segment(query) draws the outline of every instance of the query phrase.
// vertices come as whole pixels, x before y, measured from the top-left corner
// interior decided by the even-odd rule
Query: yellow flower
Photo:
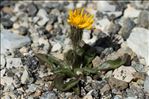
[[[93,20],[94,22],[93,17],[94,16],[90,14],[86,11],[84,9],[78,8],[79,9],[71,10],[69,12],[68,23],[73,26],[77,28],[84,29],[91,29],[92,28]]]

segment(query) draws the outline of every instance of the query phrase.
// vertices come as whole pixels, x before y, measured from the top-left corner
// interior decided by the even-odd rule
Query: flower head
[[[86,11],[84,9],[78,8],[79,9],[71,10],[69,12],[68,23],[73,26],[80,29],[91,29],[92,28],[93,20],[94,22],[93,18],[93,15],[90,14]]]

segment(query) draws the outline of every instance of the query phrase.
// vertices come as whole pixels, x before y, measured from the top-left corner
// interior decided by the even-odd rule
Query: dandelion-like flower
[[[94,22],[93,18],[93,15],[90,14],[86,11],[84,9],[78,8],[79,9],[71,10],[69,12],[68,22],[71,26],[81,29],[91,29],[92,28],[93,20]]]

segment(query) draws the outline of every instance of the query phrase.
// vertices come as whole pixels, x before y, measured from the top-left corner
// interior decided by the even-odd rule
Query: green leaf
[[[88,75],[93,74],[97,74],[98,73],[98,69],[96,68],[84,67],[83,69],[82,67],[84,74]]]
[[[84,56],[84,64],[82,65],[87,66],[91,63],[95,56],[95,53],[85,53]]]
[[[67,91],[71,89],[76,86],[79,82],[81,80],[77,79],[73,79],[63,85],[63,91]]]
[[[49,64],[50,68],[56,68],[53,66],[67,67],[68,67],[62,60],[58,59],[55,57],[49,54],[50,55],[40,54],[42,53],[38,53],[36,54],[35,54],[39,60],[45,63]]]
[[[67,68],[58,68],[52,71],[54,72],[52,73],[57,74],[63,74],[67,76],[68,77],[75,77],[76,75],[75,74],[71,69]]]
[[[67,75],[62,74],[58,74],[56,78],[55,77],[53,84],[54,82],[54,85],[58,90],[63,91],[67,91],[71,89],[77,85],[79,81],[79,79],[72,79],[69,81],[65,83],[64,84],[66,76]]]
[[[120,58],[115,59],[117,60],[109,60],[105,62],[97,68],[100,70],[108,70],[115,69],[122,65],[123,63],[124,65],[124,61]]]

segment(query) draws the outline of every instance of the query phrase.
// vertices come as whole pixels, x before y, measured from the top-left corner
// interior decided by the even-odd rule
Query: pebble
[[[143,28],[137,27],[135,27],[132,31],[128,39],[127,38],[127,43],[128,47],[132,49],[132,51],[136,53],[139,58],[140,56],[144,58],[147,66],[149,66],[149,62],[148,59],[149,55],[148,57],[149,53],[148,55],[149,44],[148,46],[149,42],[149,38],[148,40],[149,36],[149,30]]]
[[[137,72],[136,71],[133,67],[130,67],[123,66],[119,67],[119,68],[114,70],[113,74],[114,78],[118,79],[119,80],[126,81],[124,82],[129,82],[134,78],[133,73]]]
[[[100,1],[96,3],[97,5],[97,10],[101,11],[102,12],[106,11],[104,12],[108,11],[110,11],[108,12],[112,11],[110,12],[115,11],[116,7],[115,5],[110,5],[108,1]],[[108,6],[108,7],[107,8],[107,6]]]
[[[122,23],[122,27],[119,32],[119,33],[123,38],[125,40],[128,38],[131,32],[131,31],[135,25],[135,23],[133,22],[134,21],[129,18],[124,18]]]
[[[101,63],[101,58],[98,56],[96,56],[92,61],[93,67],[98,67]]]
[[[125,9],[124,13],[124,17],[126,17],[127,19],[127,17],[131,18],[135,18],[139,16],[140,12],[140,10],[138,10],[133,7],[129,4],[127,5],[127,9]]]
[[[134,69],[138,72],[145,72],[144,67],[142,64],[136,63],[131,65],[133,66],[131,67],[136,68]]]
[[[29,82],[33,82],[28,80],[30,80],[30,76],[28,71],[25,69],[21,77],[21,83],[24,84],[28,83]]]
[[[40,38],[39,39],[39,46],[42,45],[43,45],[43,48],[42,53],[48,54],[46,53],[48,53],[50,49],[50,45],[48,41],[48,39]],[[41,51],[40,50],[40,52],[41,52]]]
[[[54,44],[51,50],[51,52],[55,52],[61,50],[62,47],[61,44],[57,43],[55,44]]]
[[[23,66],[21,59],[22,58],[6,58],[6,62],[7,62],[6,66],[8,69],[13,68],[13,67],[18,68],[22,66]]]
[[[111,88],[110,88],[109,84],[105,84],[100,90],[100,92],[103,96],[104,93],[108,93],[109,92]]]
[[[112,34],[117,34],[119,31],[121,27],[118,23],[110,22],[109,27],[108,25],[107,31],[108,33],[114,35]]]
[[[92,95],[91,95],[93,91],[93,90],[89,91],[83,98],[84,99],[93,99]]]
[[[19,29],[20,28],[20,24],[16,22],[13,24],[13,29]]]
[[[51,25],[57,21],[57,16],[53,14],[49,14],[49,17],[48,24],[52,24]]]
[[[23,35],[24,36],[28,33],[28,29],[25,27],[21,26],[19,29],[19,34]]]
[[[29,16],[33,17],[34,15],[35,17],[35,13],[36,14],[38,10],[35,4],[31,3],[29,4],[28,4],[26,8],[28,9],[26,9],[27,11]]]
[[[6,71],[6,69],[1,69],[0,72],[0,77],[3,77]]]
[[[7,29],[11,29],[13,26],[13,22],[10,20],[5,18],[1,18],[1,22],[4,28]]]
[[[139,26],[144,28],[149,29],[149,12],[145,10],[143,12],[142,10],[138,18],[138,24]]]
[[[111,78],[113,77],[109,78],[108,82],[111,88],[111,89],[115,88],[119,90],[123,90],[127,88],[128,87],[128,83],[124,81],[119,80],[115,78]]]
[[[46,26],[46,29],[49,33],[53,28],[53,26],[48,22]]]
[[[14,81],[12,77],[8,77],[5,76],[1,77],[1,85],[11,85],[15,82]]]
[[[149,76],[147,76],[144,82],[144,91],[148,93],[149,95]]]
[[[2,30],[1,33],[1,53],[6,54],[7,50],[11,51],[17,48],[19,48],[25,45],[30,43],[30,38],[26,36],[24,37],[13,33],[7,30]]]
[[[48,92],[43,93],[41,97],[39,98],[42,99],[58,99],[58,98],[54,92],[46,91]]]
[[[4,55],[0,55],[1,58],[0,59],[1,60],[0,63],[1,69],[3,69],[5,67],[6,63],[6,59]]]
[[[28,85],[27,93],[28,92],[30,92],[31,93],[36,91],[37,87],[37,85],[33,84],[32,84]]]
[[[110,22],[107,18],[103,18],[103,19],[95,21],[95,28],[98,29],[102,30],[102,32],[107,33],[107,27],[110,23]]]
[[[38,25],[43,26],[49,21],[48,15],[45,9],[39,9],[38,14],[37,12],[37,16],[41,17],[40,18],[38,22]]]

